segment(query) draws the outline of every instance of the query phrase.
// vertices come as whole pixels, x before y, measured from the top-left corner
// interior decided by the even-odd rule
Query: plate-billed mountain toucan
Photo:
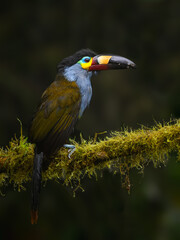
[[[49,156],[56,152],[59,148],[63,146],[70,135],[76,122],[82,115],[87,106],[89,105],[92,95],[91,77],[93,72],[102,70],[135,68],[136,65],[130,60],[120,56],[110,55],[96,55],[91,49],[84,49],[77,52],[73,55],[62,60],[57,67],[57,74],[53,83],[46,89],[42,95],[40,104],[30,125],[29,136],[31,142],[36,144],[32,180],[31,224],[37,223],[38,215],[39,196],[41,185],[41,172],[42,166]]]

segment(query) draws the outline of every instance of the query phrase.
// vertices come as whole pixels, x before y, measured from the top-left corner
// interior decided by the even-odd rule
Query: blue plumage
[[[89,104],[92,96],[92,91],[91,80],[92,72],[86,71],[88,70],[83,69],[79,63],[77,63],[69,67],[66,67],[63,74],[65,78],[69,81],[75,81],[77,84],[80,90],[81,96],[81,103],[79,115],[79,119],[81,117],[84,111]]]

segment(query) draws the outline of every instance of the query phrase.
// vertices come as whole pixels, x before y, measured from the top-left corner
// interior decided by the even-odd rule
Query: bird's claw
[[[73,154],[76,149],[74,145],[68,144],[66,144],[62,145],[66,148],[68,148],[68,158],[70,159],[72,154]]]

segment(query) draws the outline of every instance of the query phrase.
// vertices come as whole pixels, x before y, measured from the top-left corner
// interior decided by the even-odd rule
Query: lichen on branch
[[[68,159],[68,150],[63,147],[60,149],[56,155],[52,156],[49,167],[42,173],[43,181],[53,180],[62,182],[66,185],[71,185],[74,181],[79,183],[79,186],[82,178],[87,175],[89,177],[97,175],[97,171],[103,171],[103,169],[108,168],[114,173],[120,172],[122,183],[129,191],[130,188],[129,171],[134,168],[142,172],[145,166],[152,162],[155,167],[164,165],[167,161],[171,152],[177,152],[177,157],[180,161],[180,120],[175,121],[167,124],[156,124],[156,126],[150,129],[143,127],[140,129],[133,131],[124,130],[120,132],[115,132],[111,134],[111,137],[107,137],[103,140],[98,141],[91,139],[87,141],[81,138],[81,143],[78,143],[73,140],[70,141],[76,146],[76,151]],[[28,139],[21,134],[20,138],[15,138],[10,141],[9,145],[6,149],[0,148],[0,186],[6,185],[9,183],[13,183],[17,188],[19,190],[23,189],[26,183],[31,180],[33,162],[34,152],[34,144],[28,143]]]

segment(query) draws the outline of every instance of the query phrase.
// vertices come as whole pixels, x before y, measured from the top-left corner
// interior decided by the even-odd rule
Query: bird
[[[29,128],[29,138],[31,142],[35,144],[34,165],[33,164],[32,182],[31,205],[31,223],[36,224],[38,220],[39,201],[41,185],[42,165],[47,162],[51,155],[56,153],[62,146],[70,146],[65,144],[73,130],[78,119],[83,115],[84,111],[90,103],[92,95],[92,91],[91,78],[93,74],[103,70],[136,68],[136,64],[128,59],[117,55],[107,54],[97,54],[93,51],[89,49],[83,49],[76,52],[71,56],[64,58],[57,66],[57,73],[55,79],[43,93],[41,97],[40,103],[34,115]]]

